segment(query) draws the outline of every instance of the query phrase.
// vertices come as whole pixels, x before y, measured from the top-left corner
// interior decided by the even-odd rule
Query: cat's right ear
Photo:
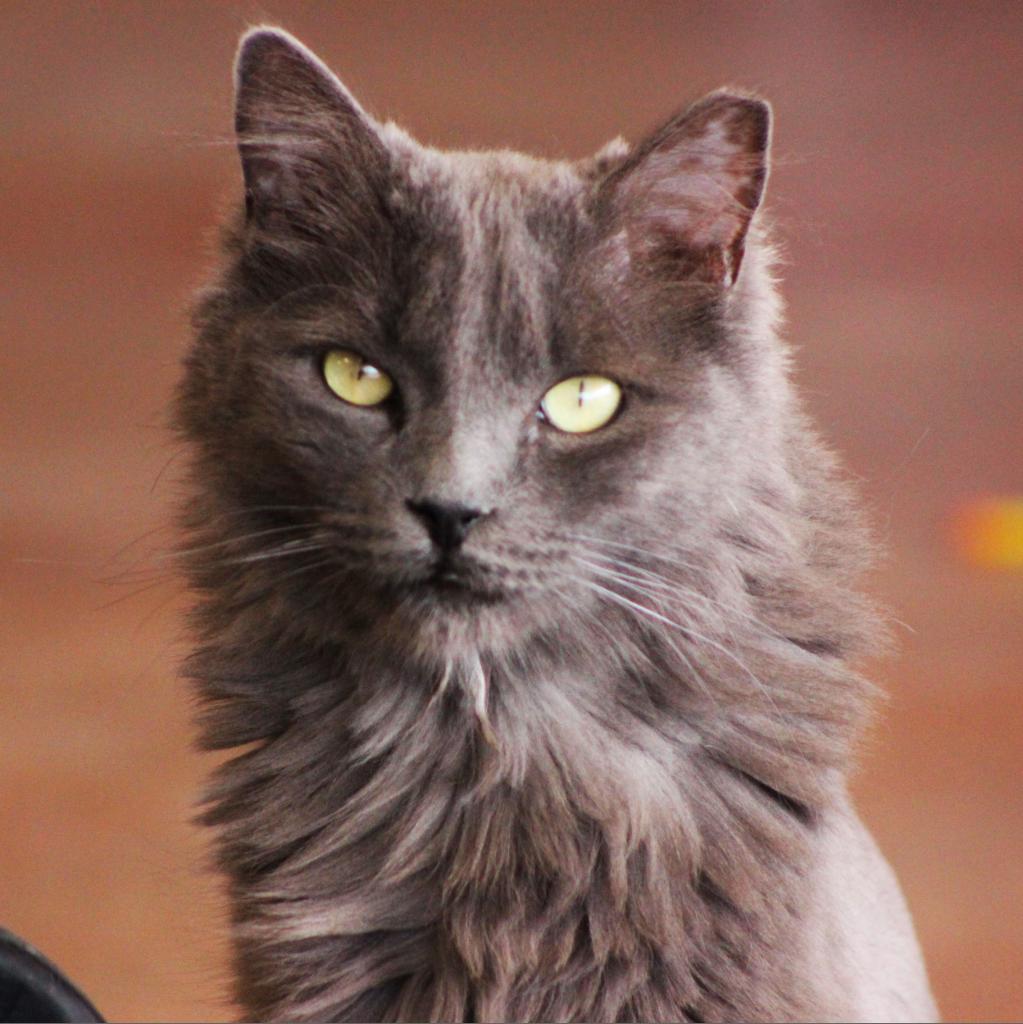
[[[389,162],[376,124],[326,65],[290,34],[274,27],[258,27],[247,32],[241,39],[235,63],[236,104],[235,125],[244,178],[247,222],[277,235],[289,231],[305,238],[315,237],[323,226],[372,205]]]

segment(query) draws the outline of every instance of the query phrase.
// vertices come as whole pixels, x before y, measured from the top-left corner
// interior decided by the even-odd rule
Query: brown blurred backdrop
[[[899,620],[900,654],[872,669],[892,698],[868,745],[857,786],[862,809],[906,887],[942,1009],[948,1018],[1023,1018],[1023,574],[972,569],[948,545],[947,520],[958,506],[979,493],[1023,494],[1023,201],[1023,3],[736,3],[11,3],[0,8],[0,266],[0,921],[51,954],[114,1020],[226,1018],[224,916],[217,882],[203,869],[204,841],[186,822],[207,763],[189,749],[189,694],[175,677],[185,601],[162,561],[178,462],[161,422],[187,336],[184,307],[208,260],[209,233],[223,202],[239,193],[231,138],[230,65],[237,33],[254,21],[280,22],[320,52],[371,110],[442,146],[512,146],[550,155],[584,155],[618,133],[634,138],[686,100],[727,82],[761,90],[776,105],[776,165],[768,195],[786,252],[785,285],[802,386],[819,419],[862,482],[891,555],[870,584]]]

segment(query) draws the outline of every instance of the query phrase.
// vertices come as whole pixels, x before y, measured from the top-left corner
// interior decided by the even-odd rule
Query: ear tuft
[[[762,198],[767,175],[771,115],[769,106],[760,99],[724,91],[713,93],[681,113],[644,141],[604,184],[604,197],[618,230],[625,229],[631,262],[667,264],[669,273],[720,287],[729,287],[738,275],[750,222]]]

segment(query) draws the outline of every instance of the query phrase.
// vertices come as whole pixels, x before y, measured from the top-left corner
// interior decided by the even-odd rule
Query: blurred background
[[[758,89],[774,103],[777,125],[769,202],[786,255],[785,287],[802,391],[863,488],[890,554],[868,584],[898,620],[899,654],[870,668],[891,697],[866,746],[856,788],[863,813],[898,872],[914,913],[939,1002],[947,1019],[1023,1019],[1023,574],[985,555],[979,498],[1023,495],[1023,189],[1023,3],[579,3],[63,3],[5,1],[0,24],[0,310],[0,920],[58,961],[111,1019],[228,1019],[225,915],[218,880],[205,869],[205,839],[187,823],[209,761],[190,750],[190,695],[174,673],[183,649],[185,598],[165,563],[180,458],[162,423],[188,335],[185,307],[210,261],[211,231],[221,209],[241,193],[231,137],[230,67],[237,35],[249,24],[269,20],[292,30],[333,66],[367,107],[438,146],[508,146],[548,155],[584,156],[618,133],[635,139],[685,101],[726,83]]]

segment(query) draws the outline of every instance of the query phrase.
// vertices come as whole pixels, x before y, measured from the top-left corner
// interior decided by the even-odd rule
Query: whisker
[[[558,573],[569,578],[600,596],[604,596],[616,601],[622,606],[633,611],[640,609],[647,612],[645,608],[585,577],[563,572]],[[717,705],[717,698],[687,654],[676,645],[670,636],[663,636],[662,639],[675,654],[686,664],[703,693],[713,702]],[[681,629],[678,625],[655,613],[650,614]]]
[[[232,559],[222,559],[210,563],[210,567],[223,568],[257,563],[282,558],[314,551],[324,551],[324,545],[321,541],[311,543],[297,544],[297,546],[285,546],[267,551]]]
[[[597,571],[602,578],[615,581],[641,595],[652,599],[663,614],[666,610],[658,594],[638,584],[626,574],[602,572],[598,566]],[[691,623],[677,624],[694,637],[738,661],[732,653],[710,637],[696,630]],[[668,588],[676,596],[701,599],[707,601],[714,601],[697,592],[685,589],[675,592]],[[732,640],[736,641],[735,631],[726,618],[726,620]],[[729,607],[720,602],[713,602],[730,611]],[[683,610],[689,612],[690,608],[683,602]],[[738,662],[748,673],[749,669],[742,662]],[[755,680],[763,687],[759,679]]]
[[[181,557],[189,556],[233,545],[241,545],[257,539],[289,532],[308,530],[317,524],[300,523],[276,527],[228,538],[208,544],[179,549],[156,556],[160,560],[174,560]]]
[[[746,609],[733,602],[729,603],[713,597],[652,571],[628,562],[593,552],[587,552],[590,556],[615,566],[617,571],[609,574],[650,597],[655,596],[651,591],[640,586],[645,583],[655,584],[657,589],[668,595],[695,600],[705,605],[713,606],[725,613],[725,621],[734,640],[735,633],[730,620],[735,617],[744,620],[763,636],[777,640],[784,640],[782,636]],[[607,575],[608,571],[602,566],[591,563],[579,556],[571,556],[587,565],[598,574]],[[639,573],[642,577],[636,577],[634,573]]]
[[[706,575],[709,571],[706,567],[690,561],[675,557],[671,558],[659,552],[633,545],[584,534],[569,533],[564,535],[571,539],[587,541],[591,543],[633,552],[664,563],[679,566]]]
[[[121,595],[106,602],[98,606],[98,610],[105,611],[122,603],[140,596],[157,587],[166,584],[172,580],[171,574],[163,574],[135,589],[130,593]],[[119,582],[118,581],[107,581],[100,581],[105,583],[115,582]]]
[[[593,612],[585,609],[585,618],[587,625],[595,628],[606,638],[610,650],[615,650],[621,645],[621,638],[614,635],[603,621]],[[642,645],[637,644],[634,649],[654,672],[662,671],[662,667],[656,664],[648,651]],[[562,571],[558,574],[585,587],[586,578]],[[563,593],[551,587],[549,591],[564,599]]]
[[[299,567],[289,572],[274,577],[273,582],[274,586],[284,581],[307,572],[322,569],[336,564],[336,559],[332,556],[324,558]]]
[[[763,693],[780,714],[780,711],[769,690],[764,684],[740,658],[724,646],[694,629],[678,622],[591,580],[586,584],[610,600],[614,601],[640,614],[680,631],[683,635],[712,647],[735,663]]]

